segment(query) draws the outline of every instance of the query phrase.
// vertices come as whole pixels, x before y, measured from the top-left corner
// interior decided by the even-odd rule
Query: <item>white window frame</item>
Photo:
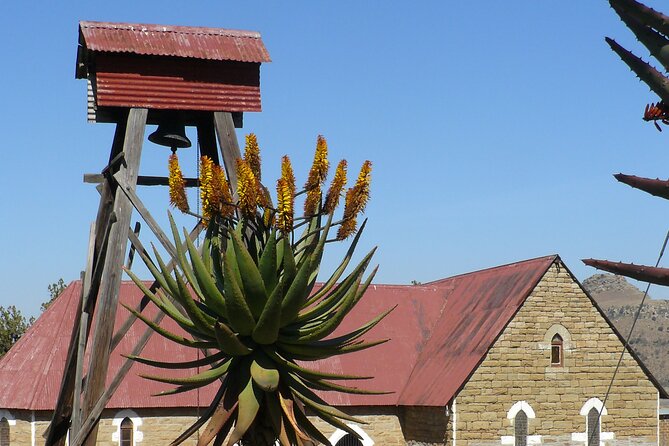
[[[364,430],[357,425],[353,424],[348,424],[346,425],[355,431],[355,432],[359,434],[361,438],[360,440],[363,446],[373,446],[375,443]],[[338,429],[330,436],[329,440],[332,445],[336,445],[336,443],[344,437],[347,433],[345,430]]]
[[[134,446],[143,441],[143,432],[138,429],[142,424],[142,419],[133,410],[125,409],[115,414],[112,424],[117,429],[112,434],[112,442],[116,444],[120,445],[120,430],[122,421],[126,418],[129,418],[133,424],[133,446]]]
[[[613,440],[615,436],[613,432],[605,432],[601,430],[603,417],[609,414],[601,399],[595,397],[587,400],[582,407],[579,414],[585,418],[585,432],[578,432],[572,433],[572,441],[581,442],[586,446],[588,443],[588,412],[595,407],[600,414],[599,422],[600,436],[600,446],[605,446],[607,441]]]
[[[527,416],[529,425],[529,420],[536,418],[536,414],[530,405],[525,401],[519,401],[514,403],[507,413],[507,418],[512,426],[514,426],[515,416],[522,410]],[[534,445],[542,443],[542,435],[527,435],[527,445]],[[504,445],[515,445],[515,434],[513,435],[505,436],[501,436],[501,443]]]

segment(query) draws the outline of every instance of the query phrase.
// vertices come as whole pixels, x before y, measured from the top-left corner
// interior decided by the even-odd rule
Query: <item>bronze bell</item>
[[[169,147],[174,149],[179,148],[186,148],[191,147],[191,142],[185,132],[185,125],[179,123],[175,120],[169,120],[159,124],[158,129],[148,136],[148,140],[158,145]]]

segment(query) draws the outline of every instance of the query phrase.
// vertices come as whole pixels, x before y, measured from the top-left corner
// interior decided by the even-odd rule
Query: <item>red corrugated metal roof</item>
[[[73,282],[0,361],[0,407],[7,409],[53,410],[56,401],[65,364],[70,335],[81,289],[81,282]],[[150,396],[173,386],[142,379],[138,374],[156,374],[156,369],[135,363],[106,408],[150,408],[207,406],[211,401],[216,390],[211,386],[198,392],[188,392],[171,396],[155,397]],[[142,355],[151,358],[167,358],[174,361],[186,361],[196,359],[198,353],[194,350],[177,346],[158,335],[152,335]],[[146,327],[139,321],[131,329],[111,355],[109,381],[125,359],[120,354],[129,354]],[[138,305],[142,294],[132,283],[124,282],[121,287],[121,301],[132,306]],[[171,330],[185,334],[170,318],[164,318],[162,325]],[[129,313],[119,306],[116,319],[117,329]],[[147,310],[149,315],[155,314],[155,308],[151,305]],[[180,372],[175,371],[174,376],[179,376]]]
[[[80,44],[90,51],[128,53],[146,55],[185,57],[212,60],[223,60],[258,63],[270,62],[270,58],[259,33],[255,32],[215,28],[102,22],[80,21]]]
[[[368,350],[304,365],[325,371],[340,372],[375,377],[369,380],[346,383],[363,388],[395,392],[387,395],[352,395],[329,392],[321,395],[332,404],[343,406],[394,406],[399,405],[446,406],[464,385],[552,263],[559,260],[559,256],[547,256],[436,281],[422,286],[398,285],[372,285],[334,335],[353,330],[388,308],[398,306],[388,317],[364,337],[369,340],[390,338],[389,342]],[[79,282],[73,282],[8,353],[0,361],[0,408],[12,409],[53,410],[62,375],[77,299],[81,291]],[[212,385],[198,393],[190,392],[167,397],[153,397],[149,396],[170,387],[142,379],[137,373],[157,373],[154,369],[136,363],[110,402],[108,408],[192,407],[209,404],[216,388]],[[142,356],[172,360],[193,360],[197,353],[153,335]],[[123,359],[120,353],[128,353],[144,330],[143,323],[136,323],[110,358],[110,373],[118,369]],[[141,295],[133,284],[125,282],[121,288],[121,301],[134,306],[139,302]],[[128,314],[120,307],[116,322],[117,328]],[[163,325],[174,331],[180,331],[176,325],[165,317]],[[658,382],[649,375],[656,387]],[[150,307],[148,315],[156,310]]]
[[[370,380],[351,382],[347,384],[364,388],[394,392],[377,396],[324,393],[323,397],[332,404],[344,406],[375,405],[445,405],[471,374],[535,285],[556,257],[550,256],[463,275],[421,286],[399,285],[373,285],[334,335],[355,329],[388,308],[398,306],[385,320],[366,335],[366,339],[391,339],[386,343],[368,350],[304,365],[326,371],[336,371],[374,377]],[[73,282],[0,362],[0,408],[15,409],[48,410],[54,406],[64,365],[77,300],[81,290],[80,282]],[[165,397],[150,396],[170,386],[143,380],[138,373],[157,373],[154,369],[135,363],[109,404],[108,408],[192,407],[210,403],[215,390],[213,385],[197,393],[191,392]],[[196,351],[176,345],[157,335],[153,335],[142,355],[150,358],[187,361],[195,359]],[[128,354],[144,330],[144,324],[137,322],[110,357],[110,375],[119,368],[123,360],[122,353]],[[132,283],[123,282],[120,301],[135,307],[142,295]],[[117,316],[116,327],[126,319],[127,311],[120,306]],[[180,333],[179,327],[166,317],[162,325]],[[151,306],[147,311],[150,315],[156,310]]]
[[[435,325],[428,340],[424,345],[410,377],[399,398],[399,405],[436,406],[445,406],[466,382],[491,347],[550,266],[559,257],[548,256],[449,278],[428,284],[438,287],[446,292],[446,304],[442,316]]]

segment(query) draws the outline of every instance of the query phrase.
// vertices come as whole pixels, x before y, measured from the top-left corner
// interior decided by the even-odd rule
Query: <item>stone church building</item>
[[[394,393],[374,396],[325,393],[323,398],[368,423],[354,426],[361,440],[319,423],[334,446],[452,445],[457,446],[490,445],[669,445],[669,420],[660,415],[660,400],[668,395],[631,350],[625,352],[607,397],[607,391],[623,350],[623,339],[559,258],[553,255],[469,273],[421,285],[373,285],[341,328],[355,328],[391,306],[399,306],[378,326],[367,335],[367,339],[391,338],[389,342],[365,351],[318,362],[315,366],[324,371],[340,371],[376,377],[355,385]],[[56,400],[81,284],[74,281],[0,362],[0,445],[40,445]],[[98,445],[166,445],[192,422],[213,397],[214,389],[162,397],[151,396],[168,387],[139,378],[137,373],[152,373],[148,368],[136,363],[103,412],[98,438]],[[186,351],[154,334],[142,356],[183,361],[195,359],[196,352]],[[139,321],[113,352],[110,368],[115,371],[145,329]],[[120,300],[133,306],[142,296],[131,283],[123,283]],[[116,325],[123,323],[128,313],[120,307]],[[166,321],[166,327],[177,330]]]

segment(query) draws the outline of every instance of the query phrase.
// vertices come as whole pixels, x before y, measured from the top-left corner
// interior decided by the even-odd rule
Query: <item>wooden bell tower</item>
[[[139,167],[146,126],[176,119],[180,124],[196,128],[201,153],[224,165],[230,182],[236,184],[235,159],[241,156],[234,128],[242,127],[243,112],[261,110],[260,85],[260,64],[271,61],[259,33],[213,28],[91,22],[80,22],[76,77],[88,81],[88,119],[93,122],[112,123],[116,125],[108,162],[99,175],[86,175],[85,180],[98,183],[101,196],[95,222],[92,226],[80,304],[73,330],[58,399],[45,445],[65,445],[69,433],[69,446],[95,445],[97,440],[97,424],[103,409],[132,365],[128,359],[114,376],[107,379],[110,354],[136,320],[132,314],[115,334],[113,329],[126,250],[145,250],[130,224],[133,207],[167,251],[173,253],[175,249],[136,194],[136,185],[167,185],[167,178],[141,176]],[[148,327],[132,352],[139,355],[152,333]],[[141,312],[148,303],[145,298],[136,310]],[[200,225],[196,226],[190,236],[197,237]]]

